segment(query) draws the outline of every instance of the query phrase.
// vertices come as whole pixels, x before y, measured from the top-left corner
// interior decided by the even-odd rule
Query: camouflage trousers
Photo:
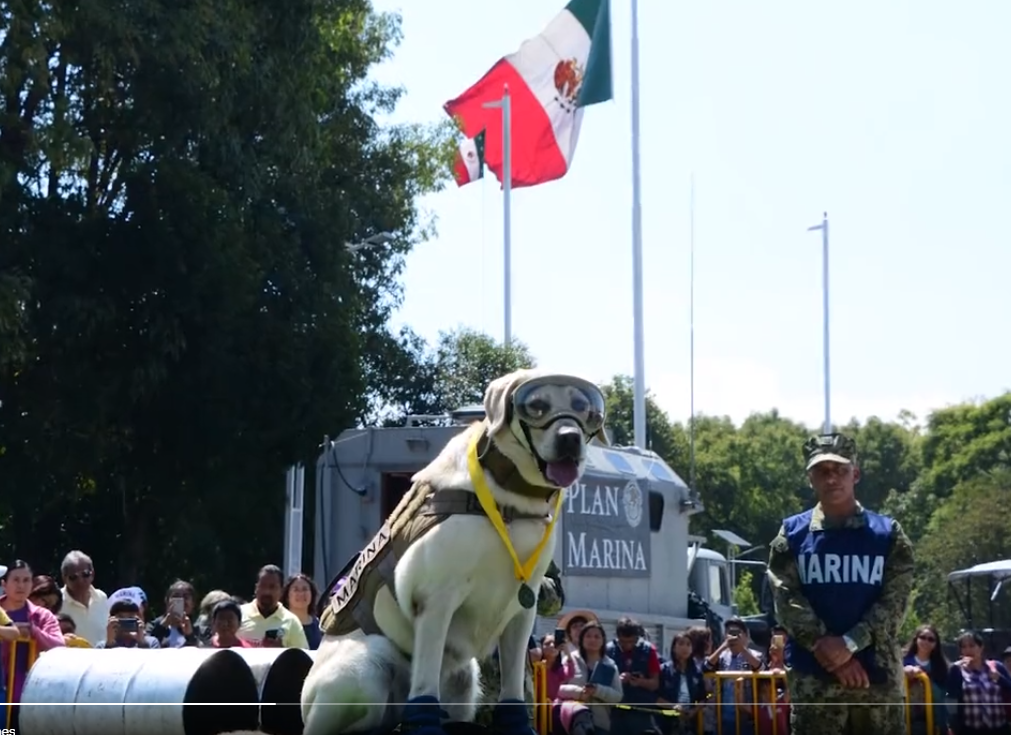
[[[863,690],[846,689],[837,683],[792,673],[787,676],[791,702],[791,735],[859,735],[863,733],[873,733],[877,735],[902,735],[906,732],[904,694],[901,682],[885,685],[875,685]]]
[[[499,698],[501,687],[501,674],[498,659],[493,656],[480,662],[480,672],[482,696],[477,710],[476,723],[490,727],[492,711]],[[528,666],[526,672],[524,687],[524,698],[528,705],[528,716],[532,723],[534,716],[534,702],[532,669]]]

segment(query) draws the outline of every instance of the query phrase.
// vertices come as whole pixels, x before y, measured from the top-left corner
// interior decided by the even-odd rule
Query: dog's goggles
[[[605,413],[604,396],[595,384],[572,376],[555,375],[535,378],[518,387],[513,396],[513,410],[519,419],[532,428],[543,428],[561,418],[571,418],[577,421],[588,437],[595,435],[603,428]]]

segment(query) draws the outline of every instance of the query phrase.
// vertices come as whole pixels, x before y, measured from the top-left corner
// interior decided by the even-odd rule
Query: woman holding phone
[[[577,651],[571,655],[574,672],[571,680],[559,687],[558,698],[563,701],[580,702],[589,708],[593,731],[598,735],[605,735],[610,732],[612,706],[622,700],[623,690],[618,665],[605,654],[605,635],[603,627],[598,622],[589,622],[581,629]],[[581,735],[588,730],[590,723],[573,716],[567,723],[566,711],[563,706],[562,720],[566,730],[570,735]]]
[[[790,712],[789,693],[786,684],[785,648],[787,635],[783,628],[773,628],[768,654],[762,665],[762,673],[771,675],[756,682],[755,702],[745,699],[742,687],[738,694],[738,704],[741,709],[754,715],[757,702],[757,732],[761,735],[772,735],[772,733],[787,733],[789,729]]]
[[[157,640],[161,648],[176,648],[188,646],[199,646],[199,641],[192,618],[196,608],[196,593],[192,584],[183,580],[177,580],[169,586],[165,597],[166,613],[149,624],[147,634]]]

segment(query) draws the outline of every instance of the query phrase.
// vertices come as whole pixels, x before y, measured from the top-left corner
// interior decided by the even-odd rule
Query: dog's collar
[[[535,485],[526,481],[513,462],[506,457],[496,446],[485,432],[478,443],[478,456],[482,467],[490,473],[498,485],[504,489],[522,496],[540,499],[547,501],[556,496],[560,489]]]

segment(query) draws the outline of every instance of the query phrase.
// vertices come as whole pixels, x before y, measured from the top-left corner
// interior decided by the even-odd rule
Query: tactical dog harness
[[[360,630],[367,634],[382,634],[374,616],[374,604],[380,589],[385,587],[395,596],[394,575],[397,564],[409,547],[452,515],[475,515],[487,517],[474,492],[467,489],[433,489],[429,483],[414,483],[370,543],[344,567],[338,576],[330,584],[329,591],[340,585],[320,610],[320,627],[325,634],[339,636]],[[550,500],[560,489],[532,485],[525,480],[513,463],[500,452],[485,434],[478,447],[481,464],[501,487],[524,496]],[[498,506],[507,525],[516,519],[549,520],[545,515],[519,513],[512,508]]]

